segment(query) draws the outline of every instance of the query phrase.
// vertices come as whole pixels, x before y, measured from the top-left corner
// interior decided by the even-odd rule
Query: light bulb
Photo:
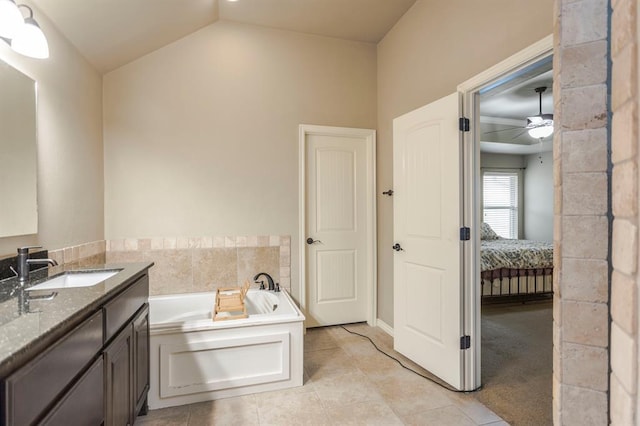
[[[35,20],[29,17],[24,19],[24,23],[11,41],[11,46],[13,50],[19,53],[34,58],[43,59],[49,57],[49,50],[47,41],[45,36]]]
[[[544,126],[534,127],[528,130],[529,135],[534,138],[538,139],[542,139],[547,137],[551,135],[553,133],[554,129],[553,125],[542,125]]]
[[[24,22],[23,17],[17,6],[13,0],[0,0],[0,36],[9,39],[13,38]]]

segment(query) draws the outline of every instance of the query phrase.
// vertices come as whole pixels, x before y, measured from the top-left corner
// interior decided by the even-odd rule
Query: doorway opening
[[[551,112],[542,111],[542,83],[552,87],[551,82],[529,81],[535,77],[543,80],[551,75],[552,35],[544,39],[458,86],[458,91],[393,119],[394,172],[394,345],[395,349],[457,389],[469,391],[481,388],[482,337],[481,234],[484,210],[499,232],[512,239],[523,238],[526,223],[524,202],[518,203],[518,193],[524,194],[525,161],[551,168],[553,157],[546,148],[552,143],[544,141],[553,133]],[[482,209],[481,139],[481,95],[528,84],[539,84],[530,91],[538,96],[538,102],[533,98],[534,106],[512,117],[494,118],[493,126],[507,125],[536,138],[535,143],[523,142],[519,145],[531,145],[514,174],[498,169],[487,173],[487,187],[494,187],[497,193],[506,188],[506,202],[501,198]],[[509,296],[527,296],[531,293],[551,297],[553,263],[547,267],[510,265],[493,269],[507,270],[507,276],[497,276],[508,282],[494,284],[516,289]],[[552,217],[554,200],[551,196],[550,211]],[[549,186],[553,195],[553,174]],[[553,236],[552,221],[550,230],[544,231]],[[530,206],[540,205],[540,201],[533,201]],[[540,226],[534,226],[532,233],[539,231]],[[508,221],[499,222],[500,216]]]
[[[477,192],[473,208],[480,224],[476,244],[479,260],[474,271],[480,282],[481,376],[482,389],[478,394],[478,399],[509,422],[552,424],[552,357],[553,259],[553,206],[554,200],[553,169],[553,102],[552,59],[549,55],[521,69],[512,71],[496,82],[479,89],[474,97],[474,108],[478,111],[476,123],[480,125],[474,140],[479,155],[474,168]]]

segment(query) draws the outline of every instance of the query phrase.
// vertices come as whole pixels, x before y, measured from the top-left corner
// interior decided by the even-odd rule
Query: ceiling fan
[[[532,138],[539,139],[543,139],[548,137],[553,134],[554,128],[553,114],[542,114],[542,94],[547,90],[547,86],[535,87],[535,91],[539,96],[539,115],[530,116],[526,118],[526,125],[523,127],[516,127],[486,132],[483,134],[489,134],[518,129],[525,129],[521,132],[513,137],[516,138],[527,132]]]
[[[535,116],[527,117],[527,126],[525,127],[528,131],[529,135],[534,138],[541,139],[548,137],[553,133],[554,129],[553,114],[542,114],[542,94],[547,90],[546,86],[535,88],[535,92],[539,94],[539,114]]]

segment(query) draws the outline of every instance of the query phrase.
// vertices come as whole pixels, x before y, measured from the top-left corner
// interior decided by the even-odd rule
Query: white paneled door
[[[458,124],[459,108],[459,94],[453,94],[395,119],[393,124],[394,180],[394,246],[394,343],[395,349],[456,388],[463,389],[463,352],[461,348],[462,324],[462,248],[460,238],[461,216],[461,156]]]
[[[306,259],[306,300],[307,326],[321,326],[366,321],[370,321],[373,292],[374,276],[372,261],[374,239],[372,233],[374,216],[372,211],[373,165],[373,130],[314,127],[315,131],[305,133],[305,187],[306,209],[304,240]]]

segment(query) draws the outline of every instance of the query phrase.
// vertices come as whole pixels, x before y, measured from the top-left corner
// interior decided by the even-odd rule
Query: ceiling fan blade
[[[513,130],[521,129],[525,128],[521,126],[517,127],[515,127],[503,129],[492,131],[486,132],[481,133],[484,135],[486,135],[496,133]]]
[[[519,137],[523,135],[528,132],[528,129],[526,128],[524,128],[524,130],[518,134],[512,137],[514,138],[514,139]]]

